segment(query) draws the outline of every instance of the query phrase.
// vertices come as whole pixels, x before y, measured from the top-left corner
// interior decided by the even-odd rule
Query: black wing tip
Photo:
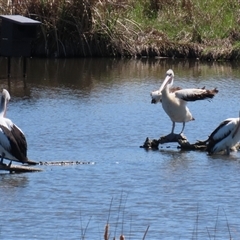
[[[217,88],[215,88],[211,90],[206,90],[206,94],[207,93],[205,97],[208,98],[212,99],[219,91]]]
[[[31,165],[39,165],[39,162],[38,162],[31,160],[28,159],[27,161],[23,162],[23,163]]]
[[[212,155],[213,153],[213,149],[215,145],[215,143],[213,142],[209,142],[207,145],[206,150],[208,154],[208,155]]]
[[[220,91],[216,88],[215,88],[212,90],[210,91],[214,94],[216,94]]]

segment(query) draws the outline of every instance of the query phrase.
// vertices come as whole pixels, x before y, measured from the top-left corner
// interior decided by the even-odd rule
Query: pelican
[[[29,161],[27,157],[27,142],[25,137],[24,134],[21,129],[14,124],[10,119],[6,118],[6,113],[7,105],[10,99],[10,95],[8,91],[4,89],[3,88],[2,93],[0,105],[0,154],[1,158],[0,163],[3,164],[3,160],[4,158],[10,160],[10,164],[7,166],[11,166],[12,161],[15,161],[23,163],[28,163]]]
[[[209,155],[226,150],[226,154],[229,155],[230,153],[230,149],[236,145],[240,140],[240,119],[239,117],[237,118],[230,118],[226,119],[220,123],[218,127],[213,131],[209,137],[205,142],[207,142],[207,151]]]
[[[170,69],[166,72],[166,76],[159,90],[151,92],[152,103],[162,102],[162,106],[165,111],[170,118],[172,122],[172,129],[170,134],[174,134],[175,122],[184,123],[180,134],[182,134],[185,127],[185,122],[195,120],[191,113],[186,105],[187,105],[187,101],[193,101],[200,100],[209,99],[213,98],[218,91],[216,88],[212,90],[208,90],[204,88],[188,88],[190,89],[170,88],[173,84],[174,78],[174,73],[172,69]]]

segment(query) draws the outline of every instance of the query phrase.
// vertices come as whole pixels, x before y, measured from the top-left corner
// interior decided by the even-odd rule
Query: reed
[[[41,31],[37,39],[34,43],[33,55],[52,57],[70,57],[79,56],[83,57],[96,56],[109,56],[132,55],[134,52],[132,47],[134,44],[129,39],[138,32],[134,30],[140,27],[132,20],[125,17],[129,6],[124,4],[128,1],[86,0],[72,0],[68,1],[64,0],[22,0],[24,1],[14,3],[14,5],[8,4],[9,10],[2,14],[18,14],[26,16],[42,22]]]
[[[239,45],[240,39],[240,24],[239,4],[238,0],[231,0],[227,1],[221,0],[204,1],[200,0],[140,0],[136,1],[132,0],[34,0],[8,1],[0,0],[0,8],[1,14],[20,14],[40,21],[43,23],[38,37],[33,46],[33,55],[52,57],[74,57],[105,56],[115,57],[118,56],[144,56],[195,57],[210,59],[234,59],[238,58],[240,49]]]

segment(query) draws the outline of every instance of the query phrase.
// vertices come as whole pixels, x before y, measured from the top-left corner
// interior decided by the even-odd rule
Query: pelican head
[[[166,72],[166,76],[159,90],[161,93],[164,88],[169,87],[169,88],[173,85],[174,77],[174,73],[172,69],[170,69]]]
[[[2,98],[4,98],[8,103],[10,100],[10,96],[9,92],[5,89],[3,89],[2,92]]]
[[[166,76],[159,90],[151,92],[151,94],[150,94],[152,98],[152,99],[151,103],[155,103],[154,104],[162,101],[162,90],[167,86],[171,87],[173,84],[174,77],[174,73],[172,69],[170,69],[166,72]]]
[[[10,96],[9,92],[5,89],[3,89],[2,92],[0,107],[0,116],[1,114],[4,118],[6,114],[6,111],[7,105],[10,100]]]

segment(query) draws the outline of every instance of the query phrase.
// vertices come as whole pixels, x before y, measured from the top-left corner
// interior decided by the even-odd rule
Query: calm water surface
[[[146,151],[140,147],[147,137],[154,138],[170,133],[171,122],[159,104],[152,106],[149,93],[159,88],[167,70],[172,67],[175,72],[175,85],[183,87],[196,87],[219,88],[219,94],[211,101],[202,101],[188,104],[196,120],[185,125],[185,134],[190,142],[205,138],[225,118],[238,116],[240,108],[240,72],[238,63],[206,63],[170,60],[132,60],[80,59],[56,60],[32,59],[28,61],[28,75],[24,82],[21,76],[21,62],[17,59],[13,60],[11,81],[6,80],[6,60],[1,58],[0,71],[0,84],[9,90],[12,97],[8,107],[8,116],[24,131],[28,141],[28,158],[38,161],[85,161],[93,164],[65,166],[42,166],[44,172],[20,174],[12,174],[0,173],[0,220],[0,238],[5,240],[40,239],[48,240],[103,239],[105,223],[110,223],[110,239],[123,233],[127,239],[142,239],[146,230],[149,226],[145,239],[231,239],[240,239],[240,152],[234,152],[228,157],[221,155],[210,157],[204,152],[180,151],[174,143],[161,146],[158,151]],[[182,125],[177,123],[176,132],[181,130]]]

